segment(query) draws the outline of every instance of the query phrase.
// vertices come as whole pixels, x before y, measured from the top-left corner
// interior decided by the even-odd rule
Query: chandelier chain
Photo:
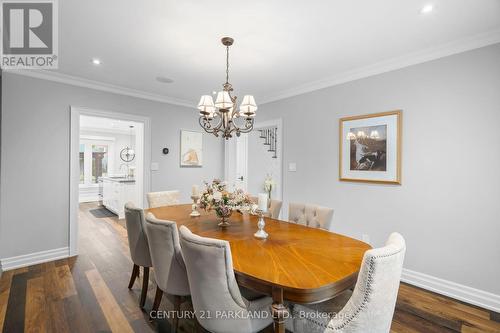
[[[229,46],[226,46],[226,83],[229,83]]]

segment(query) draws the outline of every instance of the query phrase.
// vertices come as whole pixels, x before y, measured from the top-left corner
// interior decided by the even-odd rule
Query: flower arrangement
[[[227,184],[215,178],[211,183],[205,182],[205,189],[201,195],[200,200],[200,207],[208,211],[214,210],[218,217],[222,218],[222,222],[218,225],[224,226],[228,225],[227,220],[234,210],[239,210],[244,211],[249,210],[252,203],[248,195],[242,189],[237,189],[232,192],[227,191]]]

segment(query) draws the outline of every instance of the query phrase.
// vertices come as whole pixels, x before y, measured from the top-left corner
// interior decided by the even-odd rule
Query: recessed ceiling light
[[[95,65],[100,65],[101,63],[101,61],[97,58],[92,58],[91,62]]]
[[[156,79],[158,82],[165,83],[172,83],[175,82],[171,79],[167,77],[161,76],[157,76]]]
[[[432,12],[434,8],[432,4],[428,4],[423,7],[422,8],[420,11],[421,14],[426,14]]]

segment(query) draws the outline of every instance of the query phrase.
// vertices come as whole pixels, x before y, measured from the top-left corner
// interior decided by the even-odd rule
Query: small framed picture
[[[181,130],[180,157],[180,167],[201,167],[203,164],[203,144],[202,142],[203,136],[201,132],[198,132],[186,130]]]
[[[341,118],[339,122],[339,180],[344,181],[396,184],[401,184],[402,115],[402,110]]]

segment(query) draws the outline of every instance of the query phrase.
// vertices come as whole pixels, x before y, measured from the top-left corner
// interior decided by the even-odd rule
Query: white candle
[[[264,212],[267,212],[268,206],[268,195],[265,193],[259,193],[258,196],[258,209]]]
[[[192,196],[197,196],[199,192],[199,190],[198,185],[193,185],[192,188]]]

